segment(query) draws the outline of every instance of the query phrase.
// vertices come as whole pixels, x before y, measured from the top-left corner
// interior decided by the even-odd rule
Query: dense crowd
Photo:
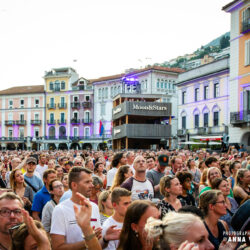
[[[170,150],[150,151],[136,150],[116,152],[110,151],[75,150],[65,151],[0,151],[0,250],[38,249],[43,250],[89,249],[126,250],[177,249],[181,250],[196,249],[248,249],[250,233],[250,155],[243,149],[229,148],[228,153],[210,153],[203,150],[194,151],[186,150]]]

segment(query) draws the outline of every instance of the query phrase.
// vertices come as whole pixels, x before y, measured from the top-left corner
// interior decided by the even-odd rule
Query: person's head
[[[25,188],[26,185],[24,181],[24,177],[22,171],[19,169],[15,169],[11,172],[10,177],[10,185],[13,190],[15,190],[16,186],[21,183],[22,183]]]
[[[194,167],[196,167],[196,163],[195,163],[194,159],[190,159],[187,161],[187,165],[188,169],[190,169]]]
[[[164,172],[165,168],[168,166],[169,158],[167,155],[163,154],[161,154],[160,156],[159,154],[157,161],[158,159],[158,164],[157,168],[159,172]]]
[[[160,192],[164,197],[168,197],[172,195],[174,196],[178,196],[182,194],[182,187],[180,183],[178,178],[174,176],[168,175],[167,176],[163,176],[160,180]]]
[[[182,243],[186,241],[191,242],[195,242],[200,250],[210,250],[215,249],[211,243],[208,238],[208,233],[201,219],[197,216],[193,214],[189,213],[181,213],[171,212],[166,214],[162,221],[153,218],[149,218],[145,227],[145,230],[149,239],[153,239],[159,237],[160,240],[158,242],[160,249],[166,249],[177,250]]]
[[[126,179],[134,175],[133,174],[133,173],[129,165],[123,165],[125,166],[121,166],[117,171],[114,177],[113,183],[111,189],[112,190],[116,187],[120,186]]]
[[[233,176],[235,176],[239,168],[240,170],[241,166],[241,163],[238,161],[233,161],[230,166],[229,168],[230,172]]]
[[[49,160],[48,165],[48,169],[54,169],[55,167],[55,161],[56,160],[53,159]]]
[[[94,171],[96,173],[103,173],[104,169],[104,164],[102,162],[98,162],[95,164]]]
[[[69,175],[69,187],[72,191],[72,193],[74,193],[78,192],[88,198],[90,197],[92,191],[93,185],[92,175],[92,171],[87,168],[79,167],[74,167],[70,170]]]
[[[155,166],[155,160],[154,156],[148,156],[146,159],[147,169],[149,170],[154,168]]]
[[[76,157],[73,161],[73,165],[76,166],[82,166],[83,165],[82,160],[82,158],[80,157]]]
[[[180,171],[182,172],[178,172],[176,175],[176,177],[177,177],[179,181],[182,186],[182,189],[185,190],[191,190],[191,183],[193,178],[192,174],[186,171]]]
[[[59,198],[62,197],[62,196],[64,192],[64,187],[62,183],[62,182],[57,179],[54,179],[50,181],[49,186],[49,191],[51,195],[52,198],[56,196],[57,197]]]
[[[144,200],[139,200],[132,202],[132,203],[128,208],[125,217],[122,230],[120,236],[120,240],[119,245],[117,249],[119,250],[128,249],[142,249],[143,242],[145,242],[146,237],[146,233],[144,230],[146,222],[149,217],[159,218],[160,214],[158,210],[154,204],[152,202]]]
[[[53,169],[48,169],[44,171],[43,176],[43,180],[46,187],[48,188],[50,181],[57,178],[56,171]]]
[[[42,165],[46,164],[47,159],[45,154],[41,154],[39,157],[39,163]]]
[[[93,159],[91,157],[87,157],[85,160],[85,167],[92,171],[94,170],[94,168]]]
[[[16,169],[16,168],[21,162],[22,161],[18,158],[16,157],[14,158],[13,158],[11,162],[12,170]]]
[[[112,167],[119,167],[123,165],[126,165],[127,163],[127,161],[126,154],[122,152],[120,153],[116,153],[113,157],[111,164]]]
[[[225,199],[222,192],[219,190],[210,190],[203,192],[200,196],[199,202],[199,206],[205,217],[209,216],[210,214],[214,216],[217,216],[218,218],[226,214],[227,214],[227,208],[226,204]]]
[[[101,213],[105,213],[106,208],[107,209],[111,209],[113,208],[111,200],[111,192],[110,190],[106,190],[101,192],[98,198],[98,202],[99,212]]]
[[[198,157],[201,162],[204,158],[204,155],[203,151],[199,151],[198,156]]]
[[[217,178],[221,177],[221,173],[219,169],[216,167],[210,167],[208,170],[207,178],[207,182],[209,186],[211,186],[211,182],[216,178]]]
[[[126,156],[127,160],[127,164],[131,165],[131,163],[132,165],[135,157],[135,153],[132,151],[128,151],[130,152],[127,152]]]
[[[230,176],[230,172],[229,168],[230,166],[230,162],[228,161],[224,161],[220,163],[220,169],[223,176],[225,176],[229,177]]]
[[[239,169],[236,175],[236,185],[243,186],[245,186],[250,185],[250,170],[246,169]]]
[[[13,231],[12,236],[12,243],[11,250],[26,250],[37,249],[38,245],[38,244],[31,234],[29,233],[27,225],[24,223],[22,223],[18,228]],[[37,221],[34,221],[35,225],[44,235],[44,237],[47,237],[46,232],[43,227],[42,223]]]
[[[212,167],[216,167],[219,168],[219,166],[217,158],[213,157],[208,157],[205,161],[205,163],[208,168]]]
[[[71,161],[65,161],[64,164],[64,168],[68,173],[69,171],[73,166],[73,162]]]
[[[1,195],[0,196],[0,234],[9,235],[9,229],[14,226],[23,222],[23,218],[22,216],[21,209],[23,209],[23,202],[20,197],[12,192],[6,192]]]
[[[2,178],[5,178],[7,171],[7,169],[6,168],[2,168],[0,171],[0,174]]]
[[[36,158],[32,157],[30,157],[26,160],[27,168],[27,173],[31,174],[34,173],[34,172],[36,168],[37,162]]]
[[[64,189],[68,189],[69,188],[68,179],[68,175],[66,172],[64,175],[63,173],[62,182],[62,183],[64,187]]]
[[[62,179],[64,172],[63,174],[63,169],[60,165],[56,165],[55,168],[55,169],[57,176],[58,179]]]
[[[99,193],[100,193],[103,186],[103,182],[99,177],[95,176],[92,177],[93,181],[92,184],[93,182],[93,187],[92,189],[91,196],[95,196]]]
[[[147,167],[145,158],[142,156],[140,155],[136,157],[134,161],[133,166],[134,168],[136,173],[146,173]]]
[[[182,158],[174,156],[171,160],[171,164],[172,170],[174,173],[178,173],[177,172],[182,170],[182,166],[183,162],[182,163]]]
[[[118,187],[117,187],[112,191],[111,195],[111,199],[112,205],[116,213],[120,215],[118,216],[125,217],[126,212],[128,207],[131,203],[131,192],[126,189]]]
[[[230,193],[230,186],[227,180],[223,178],[215,178],[211,183],[211,188],[213,189],[220,190],[224,196],[225,197],[229,195]]]
[[[198,165],[198,168],[202,173],[207,167],[204,160],[200,161]]]

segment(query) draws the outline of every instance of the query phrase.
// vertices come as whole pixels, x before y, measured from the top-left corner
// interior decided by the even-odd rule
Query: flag
[[[99,128],[99,135],[102,136],[104,131],[104,127],[102,122],[100,119]]]

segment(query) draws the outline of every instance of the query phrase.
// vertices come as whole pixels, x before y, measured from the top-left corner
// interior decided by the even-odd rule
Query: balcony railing
[[[17,125],[26,125],[26,120],[16,120],[15,123]]]
[[[47,108],[50,109],[56,109],[56,104],[52,103],[48,104],[47,103]]]
[[[67,136],[59,135],[59,140],[67,140],[69,138]]]
[[[26,141],[26,137],[2,137],[1,136],[0,141],[22,141],[22,142]]]
[[[67,120],[65,119],[60,119],[56,121],[58,122],[56,123],[61,124],[66,124]]]
[[[91,108],[92,107],[92,103],[90,102],[83,102],[82,104],[83,108]]]
[[[63,109],[67,108],[67,103],[58,103],[58,107],[59,109]]]
[[[92,123],[92,119],[82,119],[82,123],[88,124]]]
[[[56,124],[56,120],[47,120],[47,124],[53,125]]]
[[[244,111],[236,112],[231,112],[230,115],[230,123],[236,126],[238,125],[240,126],[245,123],[250,123],[250,110],[242,110]]]
[[[71,118],[71,123],[74,124],[80,124],[80,119],[73,118],[72,120]]]
[[[13,120],[5,120],[5,124],[6,126],[10,125],[10,126],[15,124],[15,121]]]
[[[80,107],[80,102],[72,102],[71,104],[71,108],[74,108],[79,109]]]
[[[241,33],[245,33],[250,32],[250,19],[247,20],[243,22],[242,21],[242,26]]]
[[[184,136],[188,133],[187,129],[178,129],[177,132],[177,136]]]
[[[41,125],[41,120],[31,120],[31,124],[34,125]]]

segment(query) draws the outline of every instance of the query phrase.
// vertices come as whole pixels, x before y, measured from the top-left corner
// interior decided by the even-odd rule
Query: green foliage
[[[230,40],[229,42],[230,38],[229,36],[222,36],[220,40],[220,48],[222,49],[226,48],[230,46]]]

